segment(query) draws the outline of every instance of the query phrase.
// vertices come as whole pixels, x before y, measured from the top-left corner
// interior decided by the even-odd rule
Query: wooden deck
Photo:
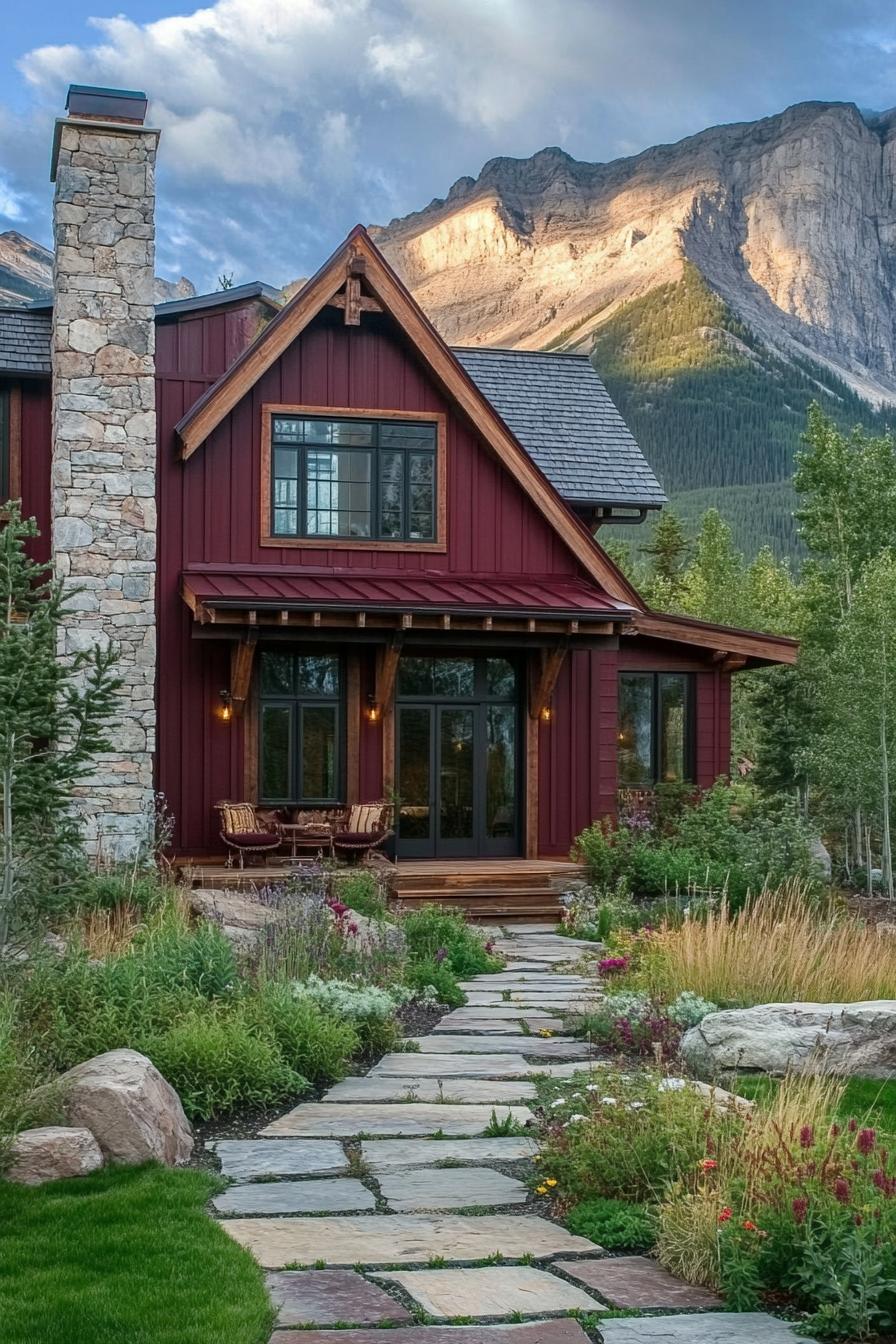
[[[505,859],[405,860],[379,868],[388,878],[393,899],[407,909],[439,902],[461,908],[471,920],[556,918],[560,909],[560,895],[571,880],[581,879],[585,873],[583,866],[564,860],[509,858]],[[251,889],[286,879],[294,870],[292,865],[274,862],[242,869],[226,867],[219,855],[184,855],[175,859],[175,870],[194,887]]]

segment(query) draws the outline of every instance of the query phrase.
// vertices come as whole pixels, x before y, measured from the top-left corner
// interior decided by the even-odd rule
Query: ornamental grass
[[[664,926],[650,936],[639,970],[651,991],[671,998],[686,989],[722,1005],[738,1005],[798,1001],[845,1003],[896,997],[896,938],[878,933],[874,928],[840,910],[833,901],[819,902],[800,880],[792,880],[773,890],[766,889],[735,914],[724,904],[699,919],[687,919],[678,927]]]

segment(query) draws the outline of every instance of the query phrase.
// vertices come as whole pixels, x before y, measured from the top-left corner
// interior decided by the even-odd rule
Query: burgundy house
[[[312,807],[398,796],[397,857],[420,860],[565,858],[574,835],[595,818],[614,816],[619,789],[681,779],[706,787],[729,768],[731,674],[794,658],[797,646],[786,639],[651,612],[600,546],[593,529],[609,517],[660,507],[665,497],[587,358],[569,354],[448,348],[365,232],[358,226],[289,304],[258,284],[155,307],[153,326],[156,424],[154,620],[156,744],[146,729],[155,782],[176,818],[175,848],[182,854],[221,853],[214,803],[223,798]],[[41,525],[43,555],[58,557],[59,519],[73,511],[58,495],[60,436],[50,383],[83,366],[68,356],[75,324],[41,306],[0,310],[0,493],[20,498]],[[59,210],[60,189],[90,215],[93,185],[89,170],[57,190],[57,256],[68,216]],[[125,365],[110,379],[95,361],[78,383],[92,396],[127,386]],[[131,145],[148,128],[113,115],[101,123],[105,141]],[[111,537],[131,527],[133,511],[119,501]],[[60,126],[95,133],[72,109]],[[116,467],[94,452],[98,477]]]

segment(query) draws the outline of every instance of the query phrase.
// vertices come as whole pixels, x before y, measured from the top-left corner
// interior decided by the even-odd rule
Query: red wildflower
[[[700,1164],[701,1169],[705,1172],[711,1171],[717,1169],[718,1164],[716,1160],[709,1158],[703,1160]]]
[[[718,1216],[717,1221],[721,1224],[725,1223],[731,1219],[733,1210],[727,1206],[722,1209]]]
[[[856,1143],[857,1150],[863,1155],[867,1155],[873,1151],[876,1141],[876,1133],[874,1129],[870,1128],[865,1128],[860,1130],[857,1136]]]
[[[812,1126],[807,1124],[801,1127],[799,1138],[800,1145],[803,1149],[807,1149],[811,1147],[814,1141],[814,1132]]]
[[[842,1204],[847,1204],[851,1196],[851,1188],[849,1183],[845,1178],[839,1177],[834,1184],[834,1195],[837,1201]]]
[[[792,1202],[792,1210],[795,1221],[798,1225],[802,1225],[805,1221],[809,1205],[809,1200],[803,1197],[797,1197]]]
[[[356,923],[352,922],[348,924],[348,930],[349,934],[353,935],[357,935],[359,931],[359,927]]]
[[[830,1137],[838,1137],[842,1133],[842,1129],[840,1125],[833,1123],[830,1127],[830,1132],[829,1130]]]
[[[758,1230],[757,1226],[750,1219],[743,1221],[742,1225],[743,1229],[749,1232],[757,1232]]]
[[[848,1129],[850,1133],[855,1133],[858,1127],[857,1122],[854,1118],[850,1118],[848,1122]]]
[[[618,957],[610,957],[600,960],[598,964],[598,970],[602,973],[612,973],[623,972],[628,969],[629,959],[623,955]]]

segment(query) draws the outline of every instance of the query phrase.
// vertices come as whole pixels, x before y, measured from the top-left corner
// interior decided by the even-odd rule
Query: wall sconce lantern
[[[548,724],[552,721],[553,715],[552,707],[548,705],[544,705],[541,709],[540,714],[540,718],[542,723]]]
[[[231,692],[225,688],[219,692],[221,704],[220,717],[223,722],[228,723],[231,721],[233,713]]]
[[[371,725],[375,724],[380,720],[381,712],[380,708],[375,699],[373,693],[368,693],[365,713],[367,720]]]

